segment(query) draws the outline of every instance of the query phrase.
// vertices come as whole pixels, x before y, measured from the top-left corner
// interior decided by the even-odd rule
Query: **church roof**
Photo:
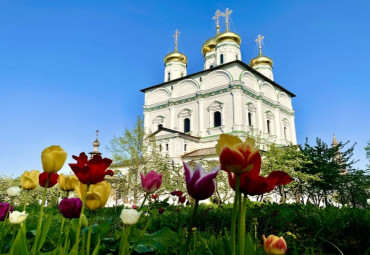
[[[162,83],[149,87],[140,90],[141,92],[145,92],[147,90],[155,88],[160,87],[165,84],[171,82],[177,82],[184,79],[188,79],[189,77],[203,73],[208,72],[222,68],[229,65],[236,64],[234,63],[241,65],[247,69],[249,71],[261,77],[265,80],[272,84],[291,96],[291,97],[295,97],[296,95],[283,87],[267,77],[262,74],[243,62],[239,60],[234,60],[236,61],[229,62],[215,67],[211,69],[208,69],[197,72],[177,79]]]
[[[209,156],[215,156],[217,155],[215,147],[211,147],[209,148],[205,148],[196,150],[183,155],[182,158],[200,157]]]
[[[199,137],[196,137],[179,131],[163,127],[162,125],[161,127],[157,128],[159,129],[148,136],[149,137],[151,137],[161,132],[162,131],[166,131],[170,133],[177,134],[182,137],[185,138],[192,140],[194,140],[199,141]]]

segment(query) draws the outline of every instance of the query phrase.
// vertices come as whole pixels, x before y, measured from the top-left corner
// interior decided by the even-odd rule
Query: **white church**
[[[216,157],[215,146],[220,134],[225,133],[239,136],[243,141],[246,136],[251,136],[258,139],[262,150],[267,149],[267,145],[273,143],[279,146],[291,144],[296,144],[295,117],[291,99],[296,95],[274,81],[273,70],[273,62],[269,57],[263,56],[261,48],[263,37],[259,34],[256,40],[259,47],[259,55],[249,61],[249,65],[243,62],[242,53],[240,49],[241,41],[241,36],[229,30],[229,20],[232,10],[226,9],[224,13],[218,10],[213,18],[216,22],[216,32],[215,36],[205,41],[202,47],[202,53],[204,57],[204,66],[202,71],[187,75],[187,57],[182,53],[178,52],[177,45],[179,33],[176,29],[174,52],[167,54],[164,58],[164,82],[141,90],[145,93],[144,114],[144,127],[147,134],[154,135],[162,152],[167,154],[177,163],[184,160],[212,159]],[[219,18],[225,18],[226,27],[224,32],[220,32]]]

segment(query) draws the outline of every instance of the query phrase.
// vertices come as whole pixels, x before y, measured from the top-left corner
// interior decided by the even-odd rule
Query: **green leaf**
[[[98,239],[96,247],[95,247],[93,252],[92,255],[97,255],[99,253],[100,241],[100,237],[99,235]]]
[[[16,255],[20,254],[25,255],[29,255],[29,250],[26,238],[26,231],[25,224],[22,224],[19,230],[12,246],[9,254],[12,255]]]
[[[251,236],[250,233],[246,233],[248,234],[245,237],[245,254],[252,255],[256,254],[255,253],[255,245]]]
[[[47,219],[43,225],[42,224],[40,240],[37,249],[37,251],[40,251],[41,247],[42,248],[47,236],[52,220],[53,217],[51,215],[47,216]]]

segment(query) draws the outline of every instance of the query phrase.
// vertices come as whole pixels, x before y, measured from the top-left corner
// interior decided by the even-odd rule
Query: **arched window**
[[[250,112],[248,112],[248,125],[251,126],[252,126],[252,113]]]
[[[162,149],[162,144],[160,144],[159,146],[159,150],[161,153]]]
[[[158,127],[158,129],[161,129],[163,126],[163,124],[159,124]]]
[[[185,133],[190,132],[190,119],[189,118],[185,118],[184,121],[184,131]]]
[[[220,64],[223,64],[224,60],[224,58],[223,54],[220,54]]]
[[[236,60],[238,60],[238,55],[236,55]]]
[[[200,76],[199,81],[202,82],[202,77],[201,78]]]
[[[170,72],[168,72],[168,81],[170,81]]]
[[[187,144],[184,144],[184,151],[187,151]]]
[[[270,133],[271,132],[270,125],[270,120],[267,120],[267,132]]]
[[[284,127],[284,138],[287,139],[287,127]]]
[[[215,66],[212,65],[210,65],[210,69],[211,69]]]
[[[221,113],[219,111],[215,111],[217,112],[214,112],[214,127],[220,127],[221,125]]]

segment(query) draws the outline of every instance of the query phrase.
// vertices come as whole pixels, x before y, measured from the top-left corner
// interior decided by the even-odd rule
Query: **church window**
[[[212,65],[210,65],[210,69],[211,69],[215,66]]]
[[[284,127],[284,138],[287,139],[287,127]]]
[[[187,144],[184,144],[184,151],[187,151]]]
[[[271,130],[270,127],[270,120],[267,120],[267,131],[270,135]]]
[[[220,64],[223,64],[224,62],[224,56],[222,53],[220,56]]]
[[[190,132],[190,119],[189,118],[185,118],[184,121],[184,131],[185,133]]]
[[[236,60],[238,60],[238,55],[236,55]]]
[[[202,77],[201,78],[200,76],[199,81],[202,82]]]
[[[170,72],[168,72],[168,81],[170,81]]]
[[[166,144],[166,151],[169,151],[169,144]]]
[[[158,127],[158,129],[161,129],[163,126],[163,124],[159,124]]]
[[[162,144],[160,144],[159,146],[159,150],[161,153],[162,149]]]
[[[181,77],[183,77],[183,72],[181,72]]]
[[[250,112],[248,112],[248,125],[251,126],[252,126],[252,113]]]
[[[171,90],[173,90],[173,85],[171,85]]]
[[[215,111],[217,112],[214,112],[214,127],[220,127],[221,125],[221,113],[219,111]]]

